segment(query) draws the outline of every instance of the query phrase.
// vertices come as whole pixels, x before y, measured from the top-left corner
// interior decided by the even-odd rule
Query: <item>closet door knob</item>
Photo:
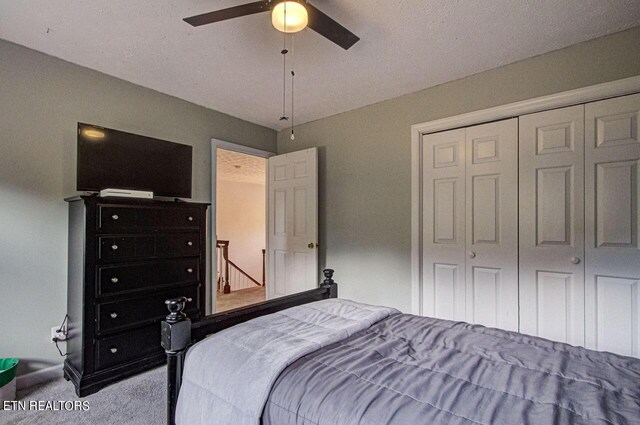
[[[192,246],[193,245],[192,241],[188,241],[187,244],[188,246]]]
[[[112,217],[113,220],[118,220],[119,218],[119,216],[117,214],[113,214]]]
[[[581,261],[582,260],[578,257],[571,257],[571,262],[574,264],[579,264]]]
[[[188,219],[188,221],[192,221],[195,219],[191,216],[189,216]]]
[[[111,282],[115,284],[116,283],[118,283],[119,279],[116,277],[112,277],[111,280]]]
[[[118,314],[116,312],[112,312],[110,315],[111,318],[114,319],[118,317]]]
[[[469,251],[468,254],[469,258],[473,259],[474,258],[476,257],[476,253],[472,251]]]
[[[111,246],[112,250],[114,250],[114,251],[118,249],[118,245],[115,244]]]
[[[110,347],[110,352],[113,354],[117,353],[117,351],[118,351],[116,347],[112,347],[111,349]]]
[[[193,269],[192,268],[188,268],[186,271],[189,273],[193,273]]]

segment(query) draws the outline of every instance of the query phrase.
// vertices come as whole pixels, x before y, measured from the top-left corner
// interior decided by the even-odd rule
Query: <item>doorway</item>
[[[212,261],[212,302],[213,312],[222,312],[265,301],[267,276],[266,255],[266,204],[267,158],[274,154],[225,142],[214,140],[212,144],[212,195],[213,202],[212,215],[213,254]]]

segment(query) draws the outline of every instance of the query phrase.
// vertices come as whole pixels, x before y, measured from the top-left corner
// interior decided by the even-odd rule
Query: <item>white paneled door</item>
[[[585,236],[586,344],[588,348],[640,357],[640,254],[638,242],[639,190],[638,166],[640,159],[640,94],[590,103],[585,106],[585,219],[586,229]]]
[[[420,151],[421,237],[420,285],[418,289],[420,314],[512,330],[553,340],[634,357],[640,356],[640,93],[525,115],[510,119],[441,132],[421,135]]]
[[[422,313],[427,316],[453,320],[465,320],[465,163],[465,129],[460,129],[423,136],[423,264]]]
[[[520,116],[519,125],[519,221],[520,332],[576,345],[584,345],[584,105]]]
[[[423,262],[422,313],[429,316],[475,323],[512,330],[518,330],[517,207],[517,118],[478,126],[423,136]]]
[[[466,128],[466,317],[465,321],[514,331],[518,331],[518,173],[517,163],[518,155],[518,119],[507,120]]]
[[[316,288],[318,284],[318,265],[317,242],[318,238],[317,161],[317,148],[304,150],[268,158],[268,198],[267,247],[268,277],[266,287],[267,299],[274,298]]]

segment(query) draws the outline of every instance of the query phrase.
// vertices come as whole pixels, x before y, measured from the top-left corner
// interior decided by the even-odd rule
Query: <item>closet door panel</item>
[[[583,219],[584,203],[584,105],[570,107],[527,115],[519,117],[519,264],[520,332],[576,345],[584,345],[584,223]]]
[[[461,129],[423,136],[423,249],[422,310],[424,315],[452,320],[464,320],[465,314],[465,217],[465,178],[465,130]]]
[[[640,94],[589,103],[585,106],[586,134],[585,169],[586,271],[586,347],[632,356],[640,356],[640,288],[640,252],[638,248],[639,186],[638,166],[640,159],[639,123],[640,119]]]
[[[517,118],[466,128],[466,241],[466,321],[483,325],[518,331],[518,277],[517,200],[518,196],[517,175],[517,155],[518,143]]]

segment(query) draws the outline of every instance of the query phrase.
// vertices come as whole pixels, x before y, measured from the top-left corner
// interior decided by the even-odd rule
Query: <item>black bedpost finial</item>
[[[161,345],[165,350],[167,357],[167,372],[168,376],[167,385],[167,425],[175,425],[175,419],[176,405],[181,383],[183,363],[186,350],[191,341],[191,321],[183,311],[187,302],[191,302],[192,298],[182,297],[165,300],[165,304],[170,313],[161,324]]]
[[[165,319],[169,324],[177,323],[187,318],[183,311],[185,307],[186,302],[191,301],[191,299],[184,297],[179,297],[177,298],[169,299],[165,301],[166,306],[170,313]]]
[[[325,286],[329,286],[335,283],[333,279],[334,270],[332,269],[325,269],[324,268],[323,273],[325,277],[325,281],[324,279],[323,284]]]
[[[328,298],[337,298],[338,294],[337,293],[337,283],[333,279],[334,269],[324,269],[323,272],[325,279],[321,284],[321,288],[324,288],[328,290],[327,294]]]

